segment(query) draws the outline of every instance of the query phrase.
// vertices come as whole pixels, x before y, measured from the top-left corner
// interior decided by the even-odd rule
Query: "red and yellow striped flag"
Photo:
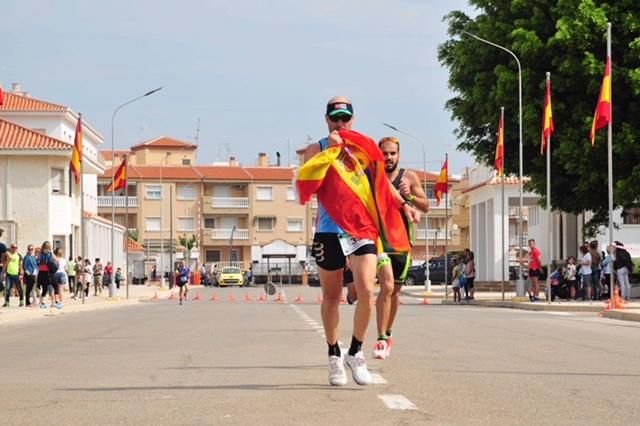
[[[600,94],[594,117],[590,135],[590,139],[593,146],[595,143],[596,131],[605,127],[612,121],[612,104],[611,81],[611,57],[608,57],[607,59],[604,77],[602,82]]]
[[[495,160],[495,167],[499,177],[504,176],[504,111],[502,110],[500,116],[497,141],[496,147]]]
[[[442,194],[449,192],[448,181],[448,160],[445,160],[435,186],[435,195],[437,202],[437,206],[442,198]]]
[[[80,180],[80,175],[82,172],[83,143],[82,119],[82,116],[83,115],[79,114],[76,129],[74,141],[74,146],[70,163],[70,168],[73,173],[75,177],[76,184],[78,184]]]
[[[115,173],[113,182],[106,188],[107,192],[110,192],[114,190],[125,189],[127,185],[127,158],[125,157]]]
[[[550,138],[554,131],[554,126],[552,110],[551,97],[551,82],[549,78],[547,81],[545,98],[544,103],[542,123],[541,154],[543,155],[547,149],[546,144],[548,139]]]

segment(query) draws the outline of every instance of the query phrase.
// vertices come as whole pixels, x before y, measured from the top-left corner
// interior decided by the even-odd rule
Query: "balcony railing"
[[[445,231],[441,230],[429,229],[428,232],[428,240],[436,240],[436,238],[439,240],[444,240],[445,235]],[[425,232],[425,228],[421,229],[417,229],[415,235],[417,240],[424,240]],[[449,230],[447,234],[448,235],[447,239],[451,240],[451,230]]]
[[[249,197],[212,197],[212,208],[249,208]]]
[[[128,197],[128,207],[138,207],[138,201],[137,197],[133,196],[127,196],[129,197],[121,196],[113,196],[115,207],[120,208],[126,208],[127,199]],[[97,196],[98,207],[112,207],[112,196]]]
[[[228,240],[231,238],[232,230],[231,228],[226,229],[224,228],[219,228],[215,229],[211,229],[211,238],[215,240]],[[233,232],[233,236],[234,240],[249,240],[249,229],[242,229],[236,228]]]
[[[445,202],[444,195],[438,206],[438,203],[436,199],[429,199],[429,204],[430,208],[439,208],[444,209],[445,207]],[[446,204],[449,209],[452,207],[451,198],[449,198],[447,204]]]

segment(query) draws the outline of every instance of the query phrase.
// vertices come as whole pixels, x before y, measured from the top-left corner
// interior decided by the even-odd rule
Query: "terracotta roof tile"
[[[293,178],[293,174],[294,168],[284,167],[246,167],[245,169],[254,180],[271,181],[289,181]]]
[[[110,161],[112,160],[112,150],[103,150],[101,151],[100,151],[103,156],[105,160]],[[121,156],[126,154],[130,154],[130,150],[115,150],[113,153],[114,153],[116,157],[121,157]]]
[[[220,180],[247,181],[251,180],[251,177],[243,167],[231,166],[196,166],[197,170],[203,175],[205,180]]]
[[[128,245],[129,252],[144,252],[144,246],[131,238],[132,237],[126,237],[123,246],[125,246],[122,248],[126,251]]]
[[[35,111],[54,112],[65,112],[69,111],[69,107],[44,101],[33,98],[15,94],[10,92],[4,92],[4,103],[0,107],[0,112],[31,112]]]
[[[197,149],[197,145],[189,143],[165,136],[162,136],[133,146],[131,148],[132,152],[133,151],[146,148],[170,148],[193,149]]]
[[[162,179],[173,180],[199,180],[202,176],[196,168],[188,166],[155,166],[133,165],[130,164],[128,168],[128,178],[133,179],[142,180],[146,179],[153,180],[159,180],[162,175]],[[112,170],[117,168],[120,165],[118,164],[113,167],[106,169],[103,175],[99,176],[100,180],[111,179],[113,171]]]
[[[41,150],[72,151],[72,145],[8,121],[0,119],[0,150]]]

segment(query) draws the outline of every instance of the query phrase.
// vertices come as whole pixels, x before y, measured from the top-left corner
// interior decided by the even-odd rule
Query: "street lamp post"
[[[111,258],[112,264],[115,268],[115,230],[114,226],[115,222],[115,192],[114,188],[115,174],[115,168],[113,162],[115,158],[114,140],[115,142],[114,132],[115,118],[118,111],[124,107],[138,100],[151,95],[161,90],[163,87],[159,87],[144,94],[128,101],[122,104],[115,109],[112,116],[111,125],[111,143],[112,165],[112,174],[111,178],[112,194],[111,201],[112,205],[111,238]],[[113,276],[109,284],[109,298],[113,298],[115,295],[115,284]],[[127,278],[128,276],[128,264],[126,266]],[[125,233],[127,225],[125,222]]]
[[[397,132],[408,136],[420,144],[422,149],[423,163],[424,192],[427,199],[427,207],[429,204],[429,199],[427,193],[427,180],[426,157],[426,152],[424,143],[417,137],[387,123],[383,123],[383,125]],[[425,261],[426,259],[425,267],[425,293],[430,294],[431,292],[431,284],[430,280],[428,239],[428,209],[425,215]]]
[[[523,278],[521,257],[522,255],[524,233],[523,226],[523,131],[522,122],[523,118],[522,103],[522,74],[521,65],[519,60],[515,53],[505,47],[484,39],[474,34],[463,30],[463,33],[476,39],[477,40],[507,52],[514,58],[518,66],[519,84],[519,205],[518,228],[519,229],[518,240],[519,251],[517,256],[518,260],[518,278],[516,288],[516,297],[525,297],[525,287]]]
[[[164,192],[162,176],[162,166],[164,161],[166,164],[171,153],[167,152],[160,162],[159,170],[160,192],[160,257],[160,273],[161,277],[160,284],[160,288],[163,289],[164,287],[164,228],[163,214]],[[171,288],[171,281],[170,286]]]

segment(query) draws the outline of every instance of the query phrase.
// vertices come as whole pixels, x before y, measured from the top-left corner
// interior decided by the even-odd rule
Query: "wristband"
[[[413,202],[415,200],[415,196],[412,194],[411,194],[405,199],[409,202]]]

